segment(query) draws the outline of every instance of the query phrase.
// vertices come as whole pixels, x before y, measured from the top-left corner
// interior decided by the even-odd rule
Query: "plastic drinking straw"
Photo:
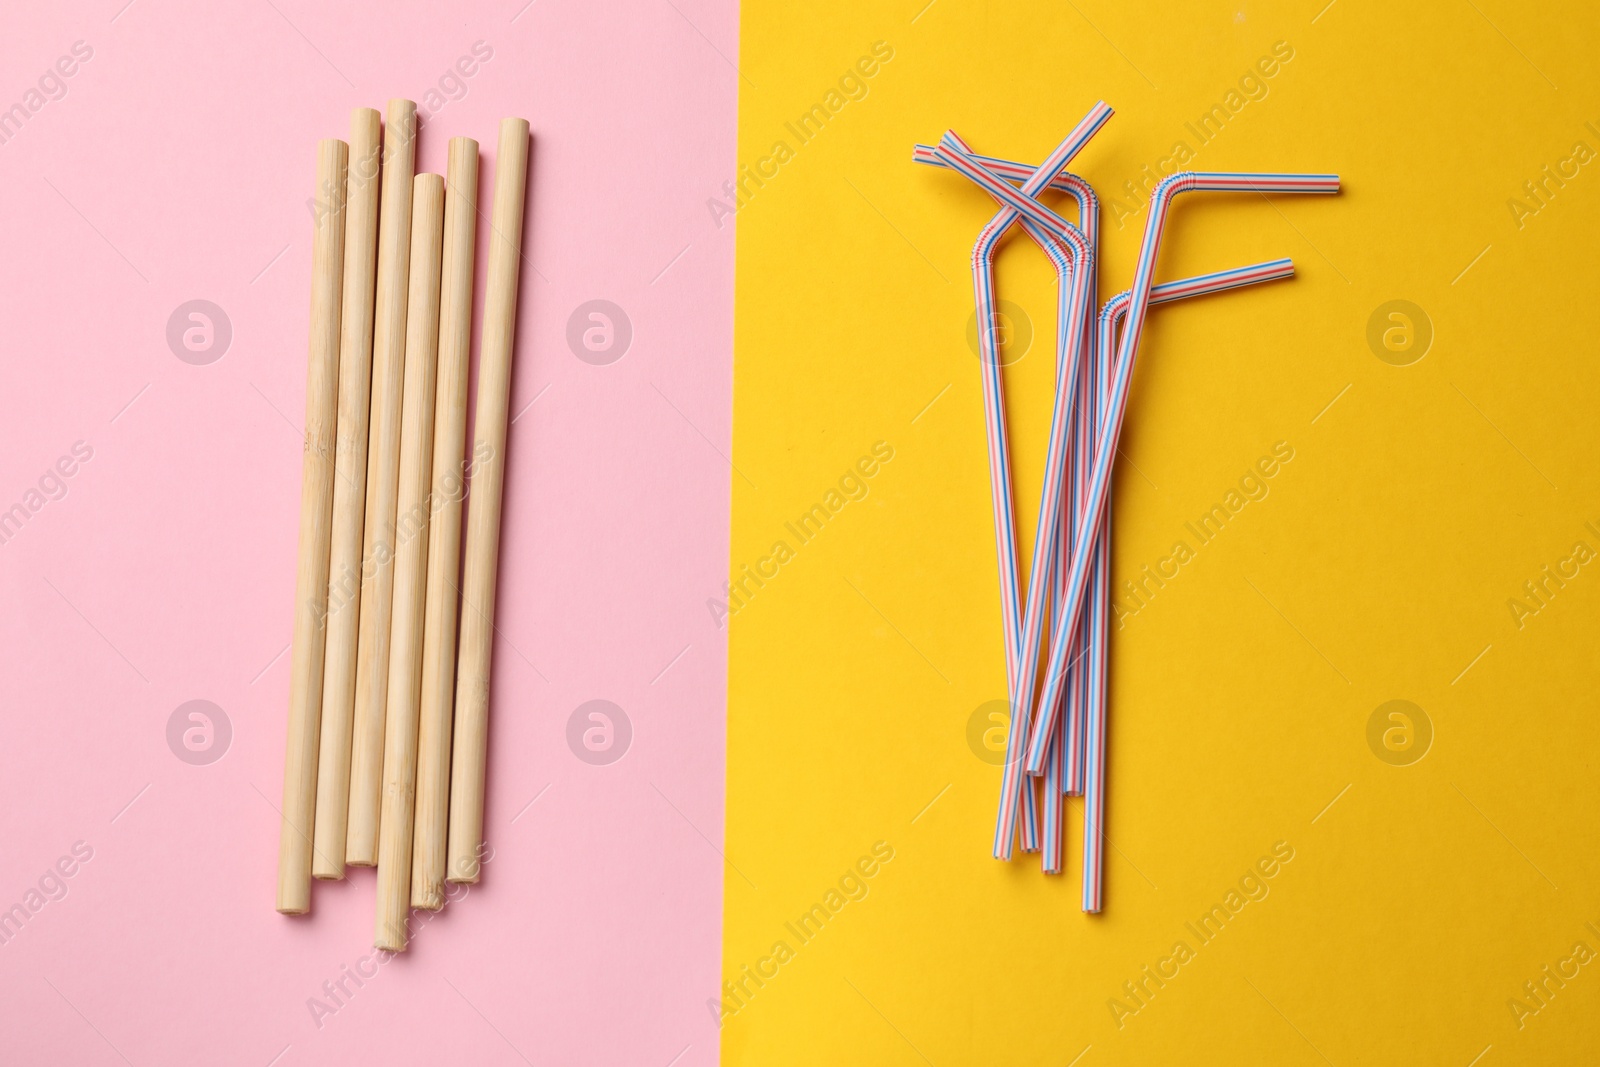
[[[1108,496],[1109,475],[1129,395],[1134,361],[1151,297],[1153,271],[1169,207],[1176,196],[1189,190],[1312,193],[1336,193],[1340,185],[1337,175],[1205,172],[1181,172],[1161,180],[1154,195],[1134,279],[1126,327],[1103,408],[1104,414],[1083,512],[1079,519],[1068,576],[1067,595],[1059,604],[1040,703],[1041,712],[1028,747],[1027,771],[1040,774],[1047,751],[1048,731],[1054,717],[1074,629],[1082,609],[1092,545],[1091,532],[1100,525]]]
[[[1008,758],[1004,767],[996,840],[996,856],[1008,852],[1017,805],[1023,804],[1025,830],[1027,798],[1033,789],[1024,789],[1011,739],[1025,738],[1035,695],[1039,646],[1044,628],[1045,601],[1052,584],[1052,568],[1056,554],[1069,423],[1079,377],[1079,358],[1089,313],[1088,284],[1095,271],[1094,250],[1078,229],[982,168],[964,150],[959,139],[947,134],[935,151],[941,159],[1002,202],[1022,213],[1027,226],[1045,229],[1061,246],[1053,250],[1041,237],[1035,236],[1057,262],[1060,281],[1058,325],[1062,351],[1045,471],[1040,518],[1034,548],[1021,643],[1011,679],[1013,722],[1008,742]],[[1070,294],[1065,288],[1070,274]]]
[[[1080,377],[1069,430],[1074,436],[1070,485],[1054,487],[1066,493],[1067,509],[1062,512],[1055,546],[1056,556],[1052,571],[1055,587],[1050,590],[1052,606],[1062,600],[1066,563],[1070,558],[1071,540],[1081,505],[1081,487],[1086,477],[1088,453],[1092,448],[1092,413],[1098,405],[1098,380],[1094,345],[1096,318],[1093,309],[1098,306],[1096,278],[1091,278],[1084,330],[1084,357],[1080,361]],[[1092,245],[1098,250],[1099,201],[1090,186],[1075,175],[1066,175],[1075,183],[1067,188],[1078,202],[1081,228]],[[1063,766],[1058,786],[1066,795],[1076,795],[1082,792],[1081,773],[1074,777],[1074,768],[1082,765],[1074,756],[1081,751],[1081,732],[1063,730],[1061,736]],[[1087,689],[1080,681],[1082,671],[1074,671],[1071,676],[1074,683],[1069,689],[1069,721],[1081,724]]]
[[[1024,228],[1055,265],[1057,273],[1057,399],[1052,421],[1049,449],[1025,611],[1019,677],[1012,682],[1011,692],[1019,694],[1015,704],[1031,709],[1041,638],[1060,549],[1056,543],[1059,529],[1071,524],[1062,520],[1062,481],[1055,468],[1064,463],[1072,411],[1078,406],[1073,389],[1084,380],[1083,370],[1090,361],[1080,358],[1085,346],[1093,341],[1091,309],[1095,307],[1096,272],[1094,266],[1098,226],[1098,199],[1085,181],[1070,173],[1057,180],[1057,184],[1072,193],[1079,206],[1082,230],[1067,225],[1066,240],[1024,217]],[[1045,870],[1060,871],[1061,790],[1060,775],[1044,796]],[[1020,788],[1022,850],[1035,851],[1039,839],[1030,789]],[[970,161],[975,158],[966,142],[951,130],[941,141]],[[1010,800],[1003,783],[1002,802]]]
[[[1019,216],[1017,211],[1005,207],[982,229],[971,253],[978,322],[986,419],[1008,681],[1015,678],[1022,640],[1022,619],[1018,601],[1018,579],[1015,554],[1014,517],[1003,391],[1003,377],[993,330],[994,314],[993,261],[999,242]],[[1034,194],[1051,184],[1076,154],[1111,116],[1111,109],[1102,102],[1097,104],[1037,169],[1021,181],[1024,192]],[[1002,812],[1007,824],[1005,835],[996,834],[996,851],[1006,859],[1011,855],[1014,823],[1013,811]],[[1014,719],[1008,740],[1008,760],[1013,764],[1021,760],[1016,716],[1029,714],[1012,701]],[[1005,777],[1014,777],[1014,767],[1007,765]],[[1012,797],[1020,790],[1013,788]]]
[[[1094,598],[1089,602],[1097,608],[1090,613],[1088,637],[1093,651],[1086,660],[1089,696],[1085,729],[1084,840],[1083,911],[1097,913],[1102,909],[1105,757],[1105,689],[1107,665],[1103,657],[1109,623],[1102,599]],[[1292,260],[1286,258],[1154,286],[1148,301],[1153,305],[1293,276]],[[1096,363],[1099,377],[1109,380],[1117,331],[1131,304],[1131,292],[1125,292],[1109,300],[1100,313]],[[1094,548],[1093,581],[1097,591],[1109,591],[1109,514],[1102,523]],[[1108,414],[1103,403],[1098,414]],[[1047,779],[1051,763],[1047,756]]]
[[[1062,873],[1064,866],[1064,838],[1065,792],[1063,785],[1065,766],[1061,725],[1058,720],[1056,735],[1052,740],[1046,766],[1046,773],[1042,783],[1044,794],[1041,804],[1043,811],[1044,838],[1041,850],[1042,868],[1046,874]],[[1026,790],[1033,786],[1030,780],[1023,785]]]

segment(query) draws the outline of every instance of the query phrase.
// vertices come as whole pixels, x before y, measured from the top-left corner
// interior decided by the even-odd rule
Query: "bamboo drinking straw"
[[[500,123],[485,306],[482,322],[473,454],[475,464],[467,529],[462,588],[462,612],[451,780],[447,880],[474,884],[480,877],[479,852],[482,839],[488,705],[508,407],[530,129],[525,119],[506,118]]]
[[[429,530],[415,824],[411,884],[411,906],[433,910],[442,908],[446,859],[457,609],[457,585],[460,556],[464,440],[473,300],[479,145],[470,138],[450,140],[446,186],[438,355],[437,402],[434,428],[431,497],[432,522]]]
[[[350,779],[350,762],[365,487],[381,145],[380,114],[372,108],[357,108],[352,112],[346,207],[338,397],[338,424],[321,727],[312,874],[319,878],[343,878]]]
[[[387,694],[375,943],[378,948],[401,952],[407,945],[406,917],[409,909],[418,734],[419,694],[429,520],[428,488],[432,469],[436,359],[438,339],[444,182],[436,173],[415,177],[406,338],[404,400],[398,492],[394,594]]]
[[[317,147],[317,190],[328,206],[314,215],[311,311],[298,568],[295,600],[292,660],[276,909],[289,915],[309,912],[313,829],[324,645],[324,628],[331,529],[340,329],[341,280],[345,221],[344,195],[349,146],[340,140],[322,140]]]
[[[365,513],[346,863],[369,867],[377,862],[393,581],[393,539],[399,459],[415,138],[415,103],[399,99],[389,101],[382,179],[370,426]]]

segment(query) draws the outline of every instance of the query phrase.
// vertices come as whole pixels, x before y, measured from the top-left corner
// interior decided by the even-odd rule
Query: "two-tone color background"
[[[1595,240],[1600,219],[1600,21],[1582,5],[1305,3],[1008,5],[957,0],[801,6],[697,0],[408,4],[373,12],[289,0],[96,0],[0,16],[0,806],[0,1063],[908,1064],[1584,1064],[1600,1054],[1600,859],[1596,858],[1600,576]],[[450,135],[483,141],[488,189],[496,120],[525,115],[534,133],[501,573],[484,882],[421,930],[403,958],[370,957],[371,875],[318,887],[309,920],[271,910],[299,488],[314,143],[394,95],[422,105],[419,169],[440,170]],[[1102,293],[1128,284],[1152,175],[1182,142],[1200,169],[1337,171],[1337,198],[1188,195],[1175,209],[1158,279],[1290,255],[1295,280],[1152,312],[1117,464],[1106,913],[1079,912],[1079,805],[1071,802],[1066,875],[989,858],[1004,668],[966,255],[993,204],[953,175],[913,166],[910,147],[953,127],[981,151],[1034,163],[1101,97],[1118,112],[1074,165],[1105,201]],[[1022,531],[1031,539],[1051,393],[1052,275],[1037,251],[1017,241],[1000,260],[1000,288],[1032,342],[1008,370]],[[597,699],[629,724],[603,755],[569,742],[572,717]],[[170,329],[198,306],[216,328],[209,341]],[[582,343],[592,312],[615,326],[611,348]]]

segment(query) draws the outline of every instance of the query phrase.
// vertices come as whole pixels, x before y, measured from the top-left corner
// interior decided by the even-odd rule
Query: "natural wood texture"
[[[398,482],[416,126],[415,103],[399,99],[389,101],[381,182],[381,199],[367,480],[346,858],[350,865],[371,866],[377,862],[383,767],[384,737],[392,606],[394,534]]]
[[[392,625],[387,692],[382,805],[377,880],[376,947],[398,952],[406,948],[416,790],[419,703],[429,524],[428,490],[432,469],[436,362],[438,342],[444,182],[437,174],[421,174],[414,183],[398,501]]]
[[[525,119],[504,118],[499,129],[485,309],[482,323],[473,450],[474,469],[466,535],[452,765],[447,879],[452,882],[471,883],[479,880],[494,610],[503,491],[506,435],[529,147],[529,127]]]
[[[463,459],[473,300],[479,147],[471,138],[450,140],[446,181],[436,407],[430,499],[431,522],[428,539],[427,584],[422,662],[421,705],[418,733],[417,794],[411,884],[411,906],[433,910],[443,907],[447,837],[462,501],[465,489]]]
[[[381,152],[381,115],[372,108],[356,108],[351,115],[350,161],[345,189],[345,224],[338,397],[338,420],[322,702],[312,874],[318,878],[343,878],[346,843],[365,493]]]
[[[309,911],[326,602],[332,515],[340,335],[340,312],[345,221],[344,200],[349,145],[334,139],[318,143],[316,176],[319,206],[314,212],[309,357],[302,473],[302,490],[287,737],[276,906],[281,913],[302,914]]]

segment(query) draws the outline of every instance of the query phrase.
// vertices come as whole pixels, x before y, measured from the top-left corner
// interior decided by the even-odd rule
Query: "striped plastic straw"
[[[1008,682],[1016,678],[1022,640],[1022,615],[1019,600],[1014,514],[1005,414],[1002,369],[991,324],[995,322],[994,305],[993,260],[1000,240],[1020,216],[1013,207],[1003,208],[983,229],[974,245],[972,260],[979,333],[998,558]],[[1030,195],[1046,189],[1111,115],[1111,108],[1099,102],[1038,169],[1023,180],[1022,191]],[[1006,775],[1020,777],[1018,766],[1026,741],[1027,710],[1021,710],[1012,692],[1013,721],[1008,742]],[[1022,798],[1024,829],[1036,824],[1031,789]],[[1008,859],[1012,852],[1015,818],[1009,818],[1002,853],[997,840],[997,853]]]
[[[1091,694],[1086,725],[1082,907],[1085,912],[1096,913],[1103,909],[1104,792],[1105,778],[1105,701],[1106,661],[1092,654],[1086,662]],[[1214,273],[1152,287],[1149,300],[1152,305],[1290,277],[1294,274],[1291,260],[1283,258],[1233,270]],[[1129,311],[1131,292],[1125,292],[1109,300],[1100,313],[1096,363],[1101,376],[1109,379],[1118,327]],[[1109,584],[1108,519],[1094,545],[1094,585],[1105,589]],[[1091,648],[1105,649],[1109,620],[1106,610],[1095,610],[1089,618]]]
[[[1014,711],[1010,741],[1024,747],[1034,702],[1039,648],[1045,626],[1045,605],[1052,583],[1066,469],[1069,422],[1078,383],[1082,343],[1089,316],[1089,283],[1095,272],[1094,251],[1082,233],[1049,209],[1026,197],[971,159],[959,139],[948,133],[935,151],[941,159],[1006,205],[1018,209],[1030,231],[1045,230],[1054,242],[1035,235],[1057,263],[1061,287],[1058,293],[1058,336],[1062,351],[1045,468],[1040,518],[1034,546],[1023,626],[1023,637],[1010,686]],[[1004,769],[995,844],[996,854],[1005,858],[1014,832],[1015,813],[1034,789],[1024,786],[1019,760],[1008,759]],[[1059,803],[1047,794],[1046,803]]]
[[[1028,748],[1026,770],[1033,774],[1042,773],[1048,739],[1071,648],[1071,641],[1083,606],[1093,540],[1090,534],[1101,525],[1108,494],[1110,472],[1130,390],[1135,357],[1151,298],[1154,265],[1171,202],[1178,194],[1191,190],[1308,193],[1335,193],[1340,183],[1336,175],[1182,172],[1161,180],[1152,198],[1150,214],[1134,278],[1126,326],[1103,407],[1104,411],[1084,506],[1074,538],[1066,595],[1058,607],[1038,716]]]

